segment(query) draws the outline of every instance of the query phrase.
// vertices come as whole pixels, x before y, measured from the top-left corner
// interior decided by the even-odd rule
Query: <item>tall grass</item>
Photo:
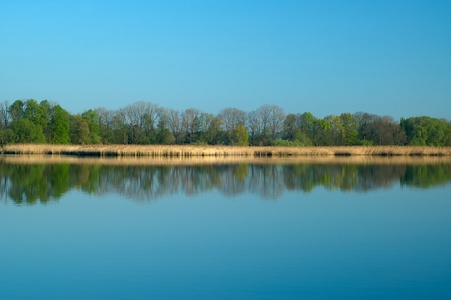
[[[65,155],[93,157],[223,157],[280,157],[303,156],[451,156],[451,147],[433,147],[399,146],[343,146],[321,147],[280,147],[276,146],[260,147],[224,146],[194,145],[61,145],[39,144],[15,144],[5,146],[2,150],[2,154],[24,154]]]

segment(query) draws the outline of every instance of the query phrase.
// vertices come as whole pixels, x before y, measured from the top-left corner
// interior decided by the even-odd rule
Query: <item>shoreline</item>
[[[30,155],[0,155],[0,163],[15,164],[76,164],[91,165],[128,166],[190,166],[213,165],[248,164],[256,164],[260,165],[271,164],[281,165],[290,164],[295,164],[299,165],[308,164],[333,164],[344,165],[348,164],[365,165],[422,165],[451,164],[451,156],[315,156],[269,157],[246,157],[242,156],[216,157],[155,157],[151,158],[145,157],[81,157],[62,155],[38,155],[34,154]]]
[[[284,158],[289,157],[317,157],[376,156],[382,157],[389,156],[417,156],[421,157],[428,156],[451,156],[451,147],[407,146],[345,146],[291,147],[269,146],[226,146],[204,145],[200,146],[196,145],[63,145],[41,144],[14,144],[5,146],[1,150],[1,155],[31,155],[62,156],[104,158],[124,157],[147,158],[165,157],[169,158],[206,157],[212,158],[243,157],[249,158],[272,157]]]

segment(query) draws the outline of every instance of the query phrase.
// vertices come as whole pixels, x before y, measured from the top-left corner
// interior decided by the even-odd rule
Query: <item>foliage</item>
[[[358,122],[356,118],[352,115],[349,113],[342,113],[338,119],[338,123],[337,125],[341,133],[343,146],[344,145],[354,145],[357,139],[358,133],[357,129],[358,127]]]
[[[244,125],[237,125],[237,126],[232,132],[231,137],[231,141],[232,145],[237,146],[248,146],[249,144],[249,135],[248,131],[245,127]]]
[[[69,131],[69,113],[60,106],[56,104],[51,110],[51,114],[49,127],[51,133],[49,142],[56,144],[70,144]]]
[[[18,120],[24,117],[24,102],[21,100],[16,100],[8,109],[9,116],[12,122],[13,121]]]
[[[90,132],[88,123],[79,115],[75,115],[77,116],[71,116],[70,121],[70,129],[69,133],[71,142],[73,144],[88,144],[90,139],[89,140],[89,136]]]
[[[213,116],[212,114],[202,113],[200,119],[200,140],[206,144],[214,145],[221,144],[222,138],[222,134],[223,132],[221,128],[222,123],[222,119],[218,117]]]
[[[13,143],[15,138],[15,135],[12,129],[8,128],[0,130],[0,146],[3,146],[10,143]]]
[[[11,124],[11,129],[13,133],[13,142],[20,143],[45,143],[46,141],[41,126],[35,124],[29,120],[25,118],[14,120]]]
[[[404,130],[406,134],[407,138],[407,144],[411,145],[426,146],[451,146],[451,124],[447,121],[429,117],[424,116],[422,117],[414,117],[406,119],[401,119],[401,126]]]
[[[167,144],[174,144],[175,142],[175,138],[167,127],[167,118],[161,116],[157,126],[157,135],[156,139],[158,144],[166,145]]]
[[[101,139],[99,135],[99,128],[100,130],[99,121],[99,116],[97,112],[91,109],[81,114],[81,116],[83,120],[87,125],[89,130],[88,131],[88,136],[87,143],[92,144],[97,144],[101,143]]]
[[[137,102],[117,110],[108,110],[104,108],[90,109],[80,114],[72,115],[58,105],[45,100],[39,103],[33,99],[14,101],[11,105],[7,101],[0,103],[0,144],[27,142],[63,144],[191,144],[228,145],[275,145],[298,146],[387,145],[451,146],[451,123],[446,120],[423,117],[414,117],[403,119],[399,122],[388,116],[382,116],[361,112],[355,114],[345,113],[318,118],[309,112],[285,114],[282,108],[275,105],[264,105],[248,113],[233,107],[225,108],[215,115],[192,108],[181,111],[163,108],[153,103],[143,101]]]
[[[394,121],[393,118],[386,116],[382,117],[375,115],[361,112],[354,115],[358,122],[358,132],[359,144],[364,145],[404,145],[406,142],[406,135],[400,124]]]

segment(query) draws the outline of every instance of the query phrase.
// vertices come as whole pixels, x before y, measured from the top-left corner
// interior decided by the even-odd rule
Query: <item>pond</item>
[[[1,228],[0,283],[0,298],[11,299],[17,298],[76,299],[84,298],[217,299],[277,299],[396,298],[445,299],[451,297],[451,166],[447,159],[401,161],[386,159],[376,161],[356,162],[346,158],[326,161],[258,160],[217,163],[194,161],[165,162],[107,160],[45,160],[1,158],[0,163],[0,224]]]

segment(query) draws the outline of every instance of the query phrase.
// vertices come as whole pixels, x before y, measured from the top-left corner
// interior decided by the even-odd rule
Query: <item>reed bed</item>
[[[324,157],[329,156],[451,156],[451,147],[427,147],[405,146],[343,146],[321,147],[277,147],[273,146],[263,147],[216,146],[180,145],[61,145],[39,144],[14,144],[3,147],[2,154],[51,155],[63,155],[83,157],[135,157],[146,158],[165,157],[176,158],[199,157],[221,158],[230,157],[275,157],[320,156]]]

